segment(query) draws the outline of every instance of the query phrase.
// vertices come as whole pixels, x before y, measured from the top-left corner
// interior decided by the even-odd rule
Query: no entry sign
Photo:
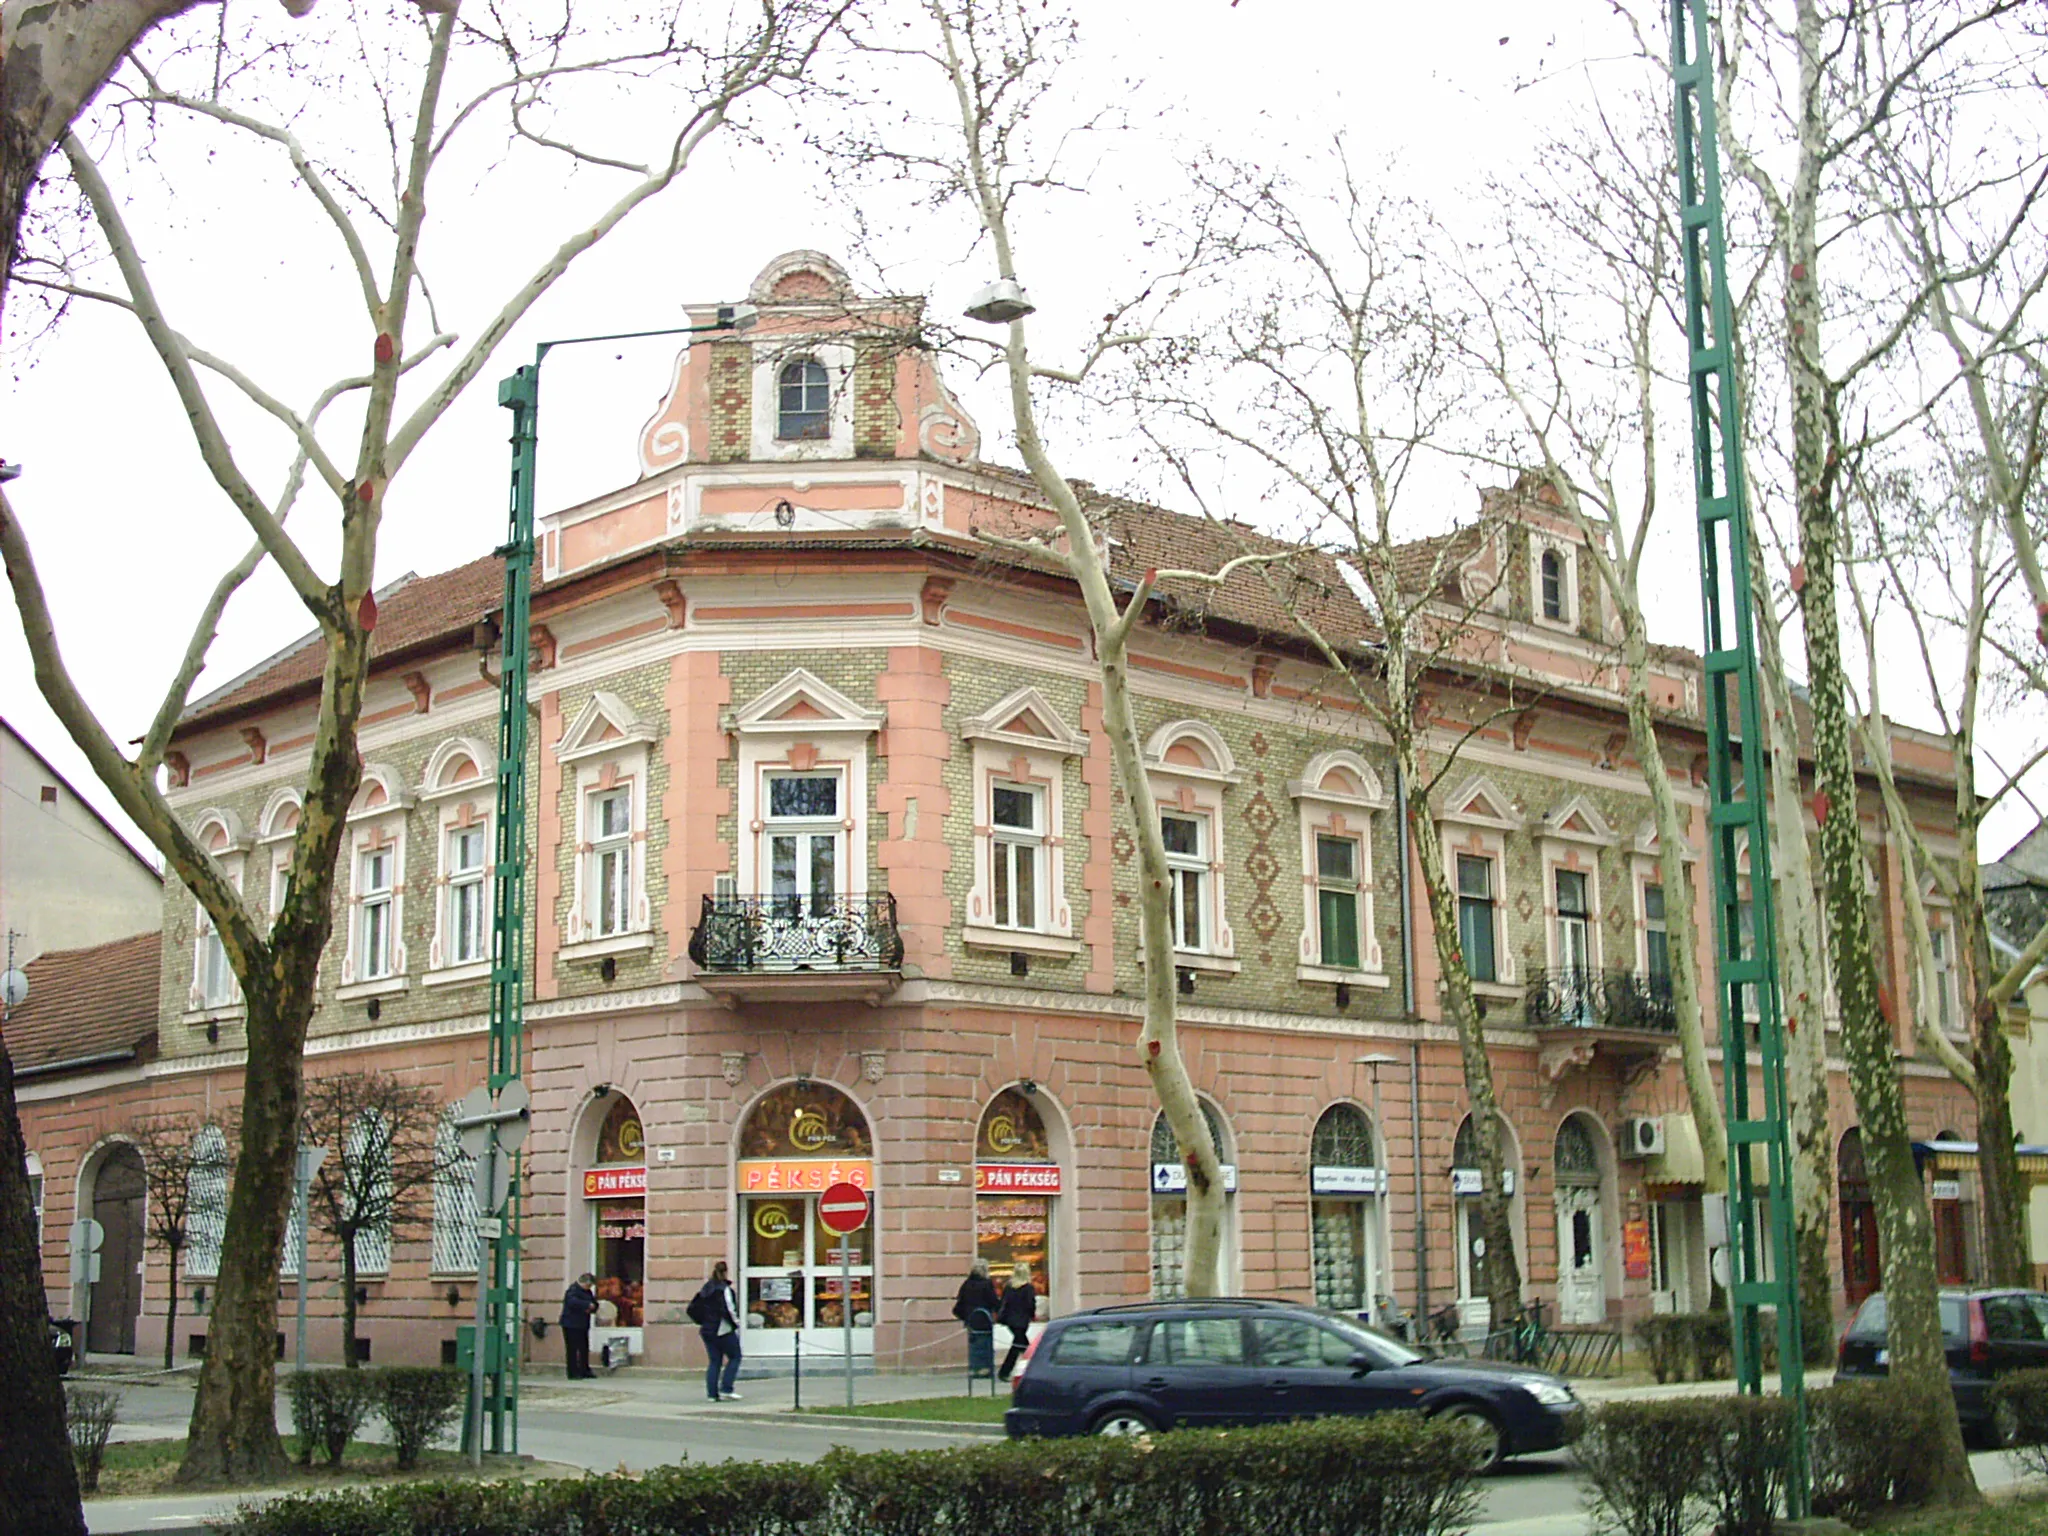
[[[851,1182],[838,1182],[827,1188],[820,1198],[818,1212],[820,1224],[835,1235],[846,1235],[861,1229],[869,1219],[869,1197],[865,1191]]]

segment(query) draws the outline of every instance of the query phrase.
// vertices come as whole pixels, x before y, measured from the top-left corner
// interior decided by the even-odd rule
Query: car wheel
[[[1094,1420],[1091,1426],[1091,1434],[1110,1437],[1132,1437],[1154,1433],[1156,1428],[1145,1414],[1132,1408],[1116,1407],[1105,1411]]]
[[[1491,1414],[1474,1404],[1460,1403],[1448,1406],[1434,1416],[1441,1420],[1465,1426],[1473,1438],[1475,1450],[1475,1470],[1482,1476],[1498,1469],[1506,1458],[1507,1450],[1504,1432]]]

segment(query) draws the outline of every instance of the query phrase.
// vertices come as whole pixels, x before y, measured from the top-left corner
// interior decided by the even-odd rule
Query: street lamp
[[[964,312],[966,318],[985,324],[1006,324],[1035,312],[1035,307],[1020,284],[1013,279],[1001,278],[982,287],[972,295]]]
[[[1386,1052],[1374,1052],[1353,1058],[1353,1066],[1367,1066],[1370,1075],[1373,1128],[1376,1144],[1374,1152],[1379,1171],[1378,1231],[1374,1242],[1374,1284],[1373,1307],[1375,1317],[1379,1317],[1381,1297],[1389,1295],[1385,1285],[1385,1251],[1390,1236],[1387,1218],[1388,1183],[1385,1150],[1386,1143],[1380,1093],[1379,1078],[1381,1067],[1400,1064],[1400,1058]],[[1416,1220],[1421,1220],[1419,1208]]]
[[[497,638],[501,656],[496,813],[488,1089],[494,1095],[519,1075],[522,1038],[526,875],[524,824],[531,569],[533,557],[538,390],[541,363],[557,347],[596,342],[718,332],[739,333],[752,329],[760,318],[754,304],[720,305],[710,323],[541,341],[532,361],[501,381],[497,400],[514,414],[508,537],[496,552],[505,562],[504,598]],[[487,1323],[474,1342],[480,1362],[485,1356],[487,1336],[502,1342],[496,1390],[488,1407],[493,1451],[517,1452],[518,1318],[520,1314],[520,1182],[514,1173],[501,1237],[493,1243],[491,1281],[478,1309]]]

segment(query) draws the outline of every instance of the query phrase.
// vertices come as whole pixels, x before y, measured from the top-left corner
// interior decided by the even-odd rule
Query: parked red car
[[[2015,1371],[2048,1367],[2048,1294],[2019,1290],[1943,1291],[1939,1298],[1940,1316],[1952,1386],[1964,1436],[1997,1448],[2011,1443],[2017,1429],[2007,1413],[1993,1408],[1989,1390],[1995,1379]],[[1852,1319],[1839,1343],[1837,1375],[1840,1380],[1888,1376],[1887,1306],[1882,1292],[1870,1295]]]

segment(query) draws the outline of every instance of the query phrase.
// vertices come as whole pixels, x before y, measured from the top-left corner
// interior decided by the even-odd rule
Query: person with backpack
[[[733,1401],[741,1397],[734,1389],[742,1358],[737,1292],[729,1277],[728,1265],[723,1261],[716,1262],[708,1280],[686,1307],[686,1315],[697,1325],[707,1351],[707,1391],[710,1402]]]
[[[599,1305],[593,1289],[594,1275],[586,1271],[565,1292],[560,1318],[560,1327],[564,1337],[566,1360],[566,1374],[569,1379],[589,1379],[594,1376],[589,1361],[589,1343],[592,1317]]]
[[[1010,1282],[1002,1296],[996,1321],[1011,1331],[1011,1344],[997,1377],[1005,1383],[1009,1380],[1018,1359],[1028,1345],[1030,1327],[1035,1320],[1036,1295],[1030,1267],[1022,1262],[1014,1266]]]

